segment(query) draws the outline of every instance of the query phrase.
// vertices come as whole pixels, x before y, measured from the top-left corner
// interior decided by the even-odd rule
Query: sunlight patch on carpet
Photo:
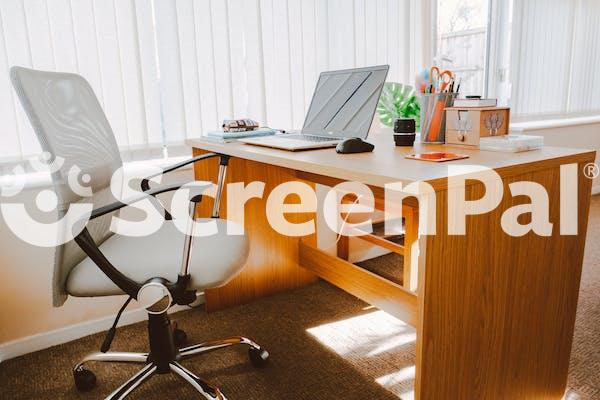
[[[391,388],[408,381],[414,381],[415,377],[415,366],[411,366],[400,369],[399,371],[380,377],[376,379],[376,382],[382,386],[387,388]],[[406,400],[410,400],[414,399],[414,391],[410,390],[399,393],[401,399]]]
[[[345,359],[350,360],[361,370],[367,370],[373,373],[372,378],[379,384],[404,399],[410,399],[414,398],[413,388],[415,376],[415,367],[407,353],[411,353],[416,340],[416,333],[414,328],[400,320],[382,311],[376,310],[349,318],[324,324],[307,329],[307,332],[319,342]],[[362,364],[368,364],[367,368]]]
[[[383,353],[388,352],[410,343],[416,341],[416,333],[413,327],[380,310],[307,329],[307,331],[321,343],[342,356],[351,353],[357,353],[369,357],[377,356]]]

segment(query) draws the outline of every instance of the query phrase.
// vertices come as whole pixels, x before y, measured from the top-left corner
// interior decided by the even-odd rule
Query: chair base
[[[112,352],[98,352],[87,355],[82,361],[75,366],[73,372],[76,386],[79,391],[89,391],[95,386],[96,380],[95,375],[84,367],[87,362],[108,362],[145,364],[143,368],[106,398],[112,400],[123,399],[155,374],[173,373],[182,378],[197,390],[207,400],[225,400],[226,398],[219,389],[194,374],[180,364],[182,360],[222,348],[234,345],[248,345],[250,360],[254,366],[259,367],[264,366],[268,361],[269,353],[250,339],[238,336],[220,340],[207,342],[178,349],[173,338],[173,330],[167,314],[149,314],[148,328],[150,343],[150,353]]]

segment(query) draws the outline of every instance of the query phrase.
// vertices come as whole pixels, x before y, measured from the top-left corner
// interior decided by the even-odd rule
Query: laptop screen
[[[320,74],[309,109],[306,116],[302,130],[302,134],[323,135],[341,137],[355,137],[366,138],[373,118],[383,85],[389,69],[388,65],[363,68],[324,72]]]

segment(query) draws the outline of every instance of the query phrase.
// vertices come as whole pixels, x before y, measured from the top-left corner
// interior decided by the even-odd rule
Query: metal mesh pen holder
[[[426,143],[435,143],[439,144],[445,142],[445,108],[452,106],[457,93],[443,93],[421,94],[420,98],[421,104],[421,142]]]

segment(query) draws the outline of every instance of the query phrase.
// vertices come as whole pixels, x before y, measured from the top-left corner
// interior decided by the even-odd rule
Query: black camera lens
[[[394,127],[393,129],[395,133],[415,133],[416,129],[415,119],[403,119],[399,118],[394,120]]]

